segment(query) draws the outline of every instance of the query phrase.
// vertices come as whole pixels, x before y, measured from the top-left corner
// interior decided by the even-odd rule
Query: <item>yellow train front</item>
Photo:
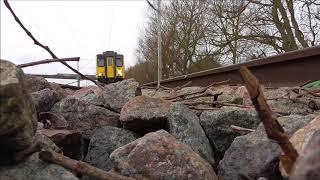
[[[113,51],[107,51],[102,54],[98,54],[97,57],[96,74],[96,78],[97,78],[99,82],[106,83],[110,83],[120,81],[124,79],[124,72],[125,74],[124,67],[124,56]]]

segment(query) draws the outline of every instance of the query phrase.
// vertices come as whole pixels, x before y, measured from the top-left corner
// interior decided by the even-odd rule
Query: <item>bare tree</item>
[[[196,0],[189,1],[175,0],[163,2],[162,15],[163,22],[162,27],[162,57],[163,65],[162,63],[163,78],[168,78],[210,68],[219,66],[219,64],[215,62],[210,50],[207,46],[206,39],[207,33],[206,33],[209,26],[207,19],[208,2]],[[148,66],[154,70],[157,55],[156,52],[157,44],[156,33],[156,15],[152,10],[148,17],[149,20],[144,33],[140,37],[137,56],[140,60],[147,62]],[[209,63],[203,63],[207,61]]]
[[[178,0],[168,0],[162,2],[162,39],[163,78],[168,78],[219,66],[221,64],[235,64],[249,60],[290,51],[311,46],[319,45],[320,41],[320,37],[319,33],[320,29],[320,0],[206,0],[192,0],[188,1]],[[157,45],[156,14],[153,10],[149,11],[148,22],[145,31],[141,34],[137,51],[137,57],[139,60],[138,68],[148,68],[148,70],[141,70],[138,72],[145,72],[144,80],[151,81],[157,78],[155,74],[157,51]]]
[[[319,45],[320,37],[319,33],[320,25],[320,0],[299,0],[298,6],[299,12],[297,17],[301,18],[297,20],[302,23],[301,24],[301,29],[306,38],[306,39],[311,46],[314,46]]]
[[[266,45],[272,46],[275,51],[279,53],[284,52],[295,50],[301,48],[305,48],[311,46],[306,36],[302,31],[300,26],[302,22],[299,23],[296,12],[298,9],[294,7],[299,6],[300,1],[286,0],[267,0],[259,1],[249,0],[245,0],[248,4],[249,11],[247,17],[253,17],[247,27],[247,31],[240,37],[249,40],[253,40]]]
[[[230,59],[233,64],[241,62],[246,59],[258,58],[272,54],[286,52],[319,44],[318,30],[319,28],[319,22],[316,18],[319,7],[316,0],[299,1],[285,0],[223,0],[219,1],[210,1],[210,17],[212,25],[210,29],[211,42],[213,49],[220,54],[220,60],[226,59]]]

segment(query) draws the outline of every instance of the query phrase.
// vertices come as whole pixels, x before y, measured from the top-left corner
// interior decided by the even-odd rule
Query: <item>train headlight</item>
[[[122,72],[120,69],[118,70],[117,71],[118,76],[122,76]]]
[[[101,76],[104,74],[100,73],[97,75]]]

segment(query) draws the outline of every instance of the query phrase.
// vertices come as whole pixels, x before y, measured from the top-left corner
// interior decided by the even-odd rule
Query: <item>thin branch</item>
[[[171,100],[184,97],[186,96],[202,93],[206,92],[205,91],[213,86],[225,84],[230,82],[230,79],[227,80],[219,82],[216,82],[211,84],[207,86],[202,88],[199,90],[195,92],[183,94],[181,94],[173,96],[166,97],[163,99],[170,100]]]
[[[107,172],[90,165],[89,164],[84,162],[71,159],[61,154],[55,152],[51,150],[48,150],[44,151],[44,150],[39,153],[39,158],[44,161],[57,164],[62,166],[66,168],[91,177],[102,180],[132,180],[136,179],[134,178],[127,177],[110,172]]]
[[[165,90],[172,90],[172,88],[168,87],[167,87],[160,85],[160,89],[161,88]]]
[[[72,57],[70,58],[63,58],[57,59],[59,58],[49,59],[41,60],[28,63],[21,64],[17,65],[17,67],[22,68],[32,66],[43,64],[51,63],[53,62],[68,61],[79,61],[80,59],[80,57]]]
[[[306,91],[305,95],[308,94],[309,94],[316,97],[320,97],[320,95],[316,93],[318,91],[319,91],[319,89],[317,90],[310,90],[303,88],[301,89],[304,91]],[[315,91],[315,92],[314,92],[314,91]]]
[[[193,95],[195,96],[187,97],[183,97],[180,99],[176,99],[172,101],[176,102],[175,101],[183,100],[187,100],[194,99],[202,97],[208,97],[213,96],[215,102],[218,98],[218,96],[222,95],[223,94],[222,92],[218,92],[216,93],[212,91],[205,91],[204,93]]]
[[[207,107],[202,107],[192,106],[187,107],[190,109],[199,110],[205,111],[210,110],[218,110],[221,108]]]
[[[253,108],[252,106],[248,106],[237,104],[230,103],[228,102],[223,102],[215,101],[213,102],[184,102],[183,104],[188,106],[203,105],[211,105],[216,107],[217,106],[232,106],[242,108]]]
[[[234,132],[243,133],[248,133],[256,131],[254,129],[250,129],[237,126],[233,125],[230,126],[230,127]]]
[[[272,5],[273,4],[262,3],[261,1],[253,0],[247,0],[251,3],[258,4],[259,5],[271,7]]]
[[[278,143],[284,153],[290,161],[288,164],[286,171],[289,173],[292,168],[294,163],[299,155],[297,151],[291,143],[287,135],[284,131],[283,127],[282,127],[274,116],[271,110],[264,97],[263,92],[259,83],[258,79],[245,67],[240,67],[239,71],[248,91],[251,98],[253,104],[265,128],[266,133],[269,139],[274,140]]]
[[[157,12],[158,11],[152,4],[149,0],[146,0],[148,4],[151,8]]]
[[[316,93],[320,93],[320,88],[316,88],[318,89],[313,89],[309,90],[309,92]]]
[[[172,91],[176,91],[180,90],[185,87],[189,86],[192,82],[193,81],[188,81],[188,82],[180,86],[178,86],[172,89]]]
[[[58,57],[52,52],[48,46],[45,46],[38,41],[32,34],[21,22],[12,9],[9,3],[8,4],[8,0],[4,0],[4,3],[5,5],[9,10],[13,16],[15,20],[26,33],[34,42],[34,44],[39,46],[46,50],[52,57],[53,58],[58,59]],[[63,61],[58,61],[61,63],[66,66],[74,72],[78,74],[83,78],[89,80],[95,84],[99,87],[102,88],[101,84],[92,79],[87,77],[75,69],[65,62]]]

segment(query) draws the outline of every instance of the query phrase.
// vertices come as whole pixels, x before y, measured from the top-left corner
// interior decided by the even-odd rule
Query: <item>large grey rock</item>
[[[219,110],[215,111],[205,111],[201,114],[200,119],[200,123],[209,139],[214,143],[216,149],[222,156],[237,136],[244,135],[233,131],[229,126],[234,125],[246,128],[255,129],[260,122],[259,118],[254,110],[247,110],[239,108],[227,106],[228,107],[223,107]]]
[[[139,87],[139,83],[133,79],[129,79],[114,83],[113,83],[106,85],[103,89],[101,98],[103,99],[103,104],[104,106],[112,109],[115,111],[120,112],[124,104],[136,96],[141,95],[141,90]]]
[[[50,89],[46,88],[45,89],[35,92],[31,93],[32,100],[35,105],[35,106],[37,113],[44,112],[46,112],[50,110],[54,104],[60,100],[58,93]]]
[[[92,93],[96,94],[97,95],[101,94],[102,90],[102,89],[96,86],[88,86],[86,87],[82,87],[81,89],[74,91],[74,94],[73,92],[72,96],[80,98],[87,95],[87,94]]]
[[[223,94],[219,96],[218,97],[218,101],[234,103],[235,104],[243,104],[244,102],[244,97],[239,96],[233,88],[234,87],[228,86],[223,86],[215,90],[217,92],[222,92]]]
[[[287,96],[290,90],[290,88],[288,87],[282,87],[278,88],[265,89],[264,87],[264,97],[267,99],[277,99],[282,98]]]
[[[50,82],[48,82],[45,78],[41,77],[34,76],[30,75],[26,75],[26,83],[27,87],[30,92],[35,92],[40,91],[47,88],[52,90],[56,92],[58,95],[60,99],[61,99],[67,96],[68,94],[68,92],[60,87],[60,85],[56,83]]]
[[[141,89],[142,95],[143,95],[154,98],[162,98],[170,96],[170,95],[169,91],[160,90],[154,89],[148,89],[144,88],[146,89]]]
[[[42,90],[47,88],[51,89],[51,85],[50,84],[45,78],[41,77],[34,76],[30,75],[26,75],[26,84],[30,92],[34,92]]]
[[[81,95],[72,95],[75,97],[82,101],[83,101],[90,104],[103,107],[109,108],[111,107],[104,106],[104,100],[105,99],[101,98],[101,94],[99,94],[93,93],[95,92],[91,90],[89,91],[85,94],[84,93],[81,97]],[[113,111],[115,110],[113,109],[109,109]]]
[[[50,87],[51,87],[50,89],[58,93],[60,99],[61,99],[73,93],[73,90],[69,89],[62,88],[60,84],[52,82],[48,82],[50,83]]]
[[[63,99],[59,102],[54,105],[51,111],[55,113],[60,114],[65,118],[69,125],[70,129],[80,131],[85,138],[89,138],[92,134],[92,130],[98,127],[107,126],[118,126],[119,122],[119,114],[111,111],[105,108],[89,104],[74,97],[68,97]]]
[[[122,109],[120,115],[120,119],[121,123],[125,129],[131,130],[140,134],[144,134],[165,128],[169,111],[170,106],[170,102],[160,99],[153,98],[145,96],[137,96],[125,104]]]
[[[145,136],[115,150],[110,156],[111,160],[114,164],[114,170],[126,176],[134,177],[140,179],[160,179],[164,180],[181,179],[208,179],[217,180],[216,175],[209,164],[204,160],[188,146],[178,141],[170,134],[163,130],[160,130],[155,132],[146,134]]]
[[[92,86],[87,86],[89,87],[84,87],[74,92],[71,96],[76,98],[87,103],[99,106],[104,106],[104,99],[102,97],[102,89],[98,88],[100,87]]]
[[[127,130],[114,127],[111,127],[107,126],[105,127],[99,128],[94,131],[94,133],[91,138],[88,150],[88,152],[85,158],[85,161],[94,166],[107,171],[111,170],[113,166],[109,157],[112,152],[116,149],[129,143],[135,140],[140,137],[138,135],[132,132]],[[85,179],[89,179],[91,178],[87,178]]]
[[[22,150],[30,146],[33,140],[33,136],[34,136],[37,129],[37,121],[36,116],[35,109],[30,96],[28,93],[26,84],[25,83],[24,74],[22,70],[18,68],[12,63],[4,60],[0,60],[0,95],[1,99],[0,104],[0,125],[0,160],[3,158],[7,158],[10,156],[7,154],[12,154],[13,152]]]
[[[168,132],[174,136],[177,140],[188,145],[197,153],[204,159],[206,160],[213,166],[215,165],[214,154],[209,141],[204,131],[200,125],[198,117],[189,109],[181,103],[173,103],[170,108],[170,112],[168,116]]]
[[[282,114],[286,114],[290,115],[291,114],[299,114],[306,115],[312,113],[313,111],[308,105],[301,102],[293,102],[292,100],[288,99],[280,99],[276,100],[268,100],[267,102],[272,110],[275,112]]]
[[[203,91],[203,87],[193,86],[195,87],[185,87],[181,89],[176,91],[175,94],[175,95],[179,96],[180,95],[190,95],[201,91],[202,89]]]
[[[73,174],[62,167],[54,164],[45,162],[39,159],[38,154],[39,153],[34,153],[25,160],[22,162],[16,165],[4,166],[0,166],[0,179],[3,180],[13,180],[11,179],[18,180],[58,180],[56,179],[63,180],[77,180],[78,178],[73,175]]]
[[[262,125],[260,124],[255,132],[250,133],[244,136],[240,136],[235,138],[233,142],[229,148],[225,153],[224,158],[220,161],[218,169],[218,174],[220,179],[224,180],[245,179],[256,179],[260,177],[264,177],[270,180],[276,180],[282,178],[278,168],[279,160],[278,158],[281,153],[280,147],[274,142],[270,141],[267,137],[264,129]],[[283,127],[290,137],[294,132],[308,123],[316,116],[312,115],[305,116],[295,115],[291,115],[289,116],[285,116],[278,118],[279,122]]]

